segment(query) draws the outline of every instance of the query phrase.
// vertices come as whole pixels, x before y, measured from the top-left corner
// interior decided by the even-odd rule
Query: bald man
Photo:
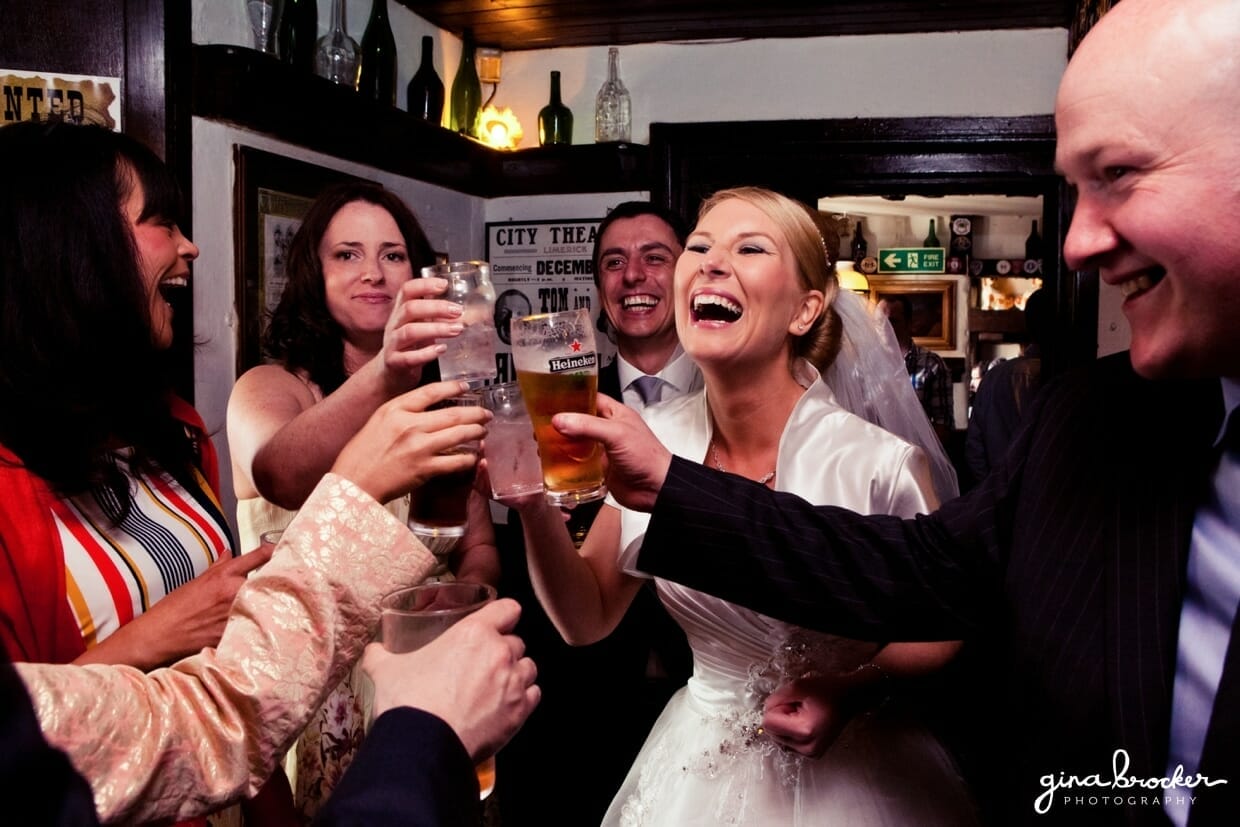
[[[1092,270],[1121,290],[1132,331],[1131,349],[1045,386],[1009,452],[976,489],[929,515],[906,521],[821,507],[668,455],[622,407],[601,404],[604,419],[561,414],[556,426],[605,440],[610,457],[609,488],[624,505],[654,512],[638,563],[642,569],[789,621],[858,639],[898,640],[994,637],[991,688],[1005,707],[990,754],[998,824],[1169,825],[1199,827],[1240,823],[1240,451],[1240,78],[1240,0],[1122,0],[1088,34],[1064,73],[1056,104],[1057,166],[1078,197],[1063,253],[1069,269]]]

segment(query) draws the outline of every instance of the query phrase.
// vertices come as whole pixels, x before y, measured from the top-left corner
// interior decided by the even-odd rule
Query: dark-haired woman
[[[127,664],[147,671],[218,644],[230,606],[247,573],[267,559],[261,552],[239,557],[217,499],[218,471],[214,452],[197,412],[173,394],[166,356],[173,339],[172,310],[165,293],[186,286],[197,248],[177,227],[181,195],[166,168],[147,148],[125,135],[92,127],[22,123],[0,129],[0,157],[20,159],[0,192],[0,642],[14,661]]]
[[[242,541],[256,544],[260,533],[285,526],[345,444],[382,403],[420,383],[423,366],[443,349],[432,342],[460,331],[458,304],[431,298],[447,286],[439,279],[413,278],[417,269],[434,261],[434,253],[414,215],[400,198],[377,184],[350,182],[328,188],[314,201],[290,245],[286,266],[287,283],[264,335],[264,350],[271,363],[252,368],[239,379],[228,402],[227,426]],[[361,741],[365,712],[359,699],[360,671],[330,695],[296,748],[297,801],[305,814],[313,815],[350,762]],[[473,495],[468,530],[447,562],[457,578],[493,584],[498,580],[498,556],[486,501]],[[408,497],[387,504],[397,519],[407,519]]]

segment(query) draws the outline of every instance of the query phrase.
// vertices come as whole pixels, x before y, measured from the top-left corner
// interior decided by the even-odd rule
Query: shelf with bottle
[[[366,98],[356,92],[251,49],[220,44],[191,46],[191,114],[208,119],[229,122],[306,148],[470,194],[488,197],[508,195],[646,191],[651,187],[650,152],[646,145],[627,143],[561,145],[510,151],[496,150],[399,109]]]

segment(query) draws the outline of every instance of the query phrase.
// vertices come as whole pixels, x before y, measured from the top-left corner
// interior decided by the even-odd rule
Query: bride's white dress
[[[975,825],[974,807],[948,754],[925,729],[887,707],[853,720],[824,757],[813,761],[781,750],[760,733],[762,701],[787,673],[802,672],[807,656],[815,668],[847,670],[868,659],[874,646],[809,632],[678,584],[657,580],[658,594],[687,635],[694,654],[694,674],[661,714],[604,819],[604,825],[729,825],[919,825]],[[919,450],[840,408],[811,366],[798,364],[798,380],[808,387],[781,436],[775,486],[821,504],[837,504],[864,513],[912,514],[931,510],[929,477]],[[674,453],[699,462],[706,455],[711,429],[703,392],[646,411],[649,425]],[[630,573],[648,521],[648,515],[622,510],[621,566]]]

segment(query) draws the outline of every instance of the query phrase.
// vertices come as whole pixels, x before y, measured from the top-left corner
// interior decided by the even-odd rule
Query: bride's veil
[[[928,458],[935,492],[941,503],[958,495],[957,476],[914,391],[891,326],[883,317],[871,314],[866,301],[850,290],[839,289],[832,305],[842,322],[843,332],[841,347],[835,359],[823,374],[824,380],[842,407],[920,448]]]

